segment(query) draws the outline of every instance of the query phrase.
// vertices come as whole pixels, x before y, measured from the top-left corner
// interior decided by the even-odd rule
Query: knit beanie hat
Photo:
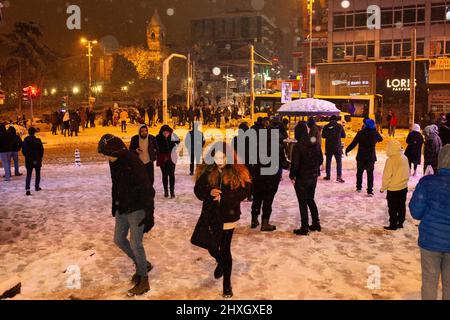
[[[363,123],[365,124],[365,128],[371,129],[372,130],[376,129],[376,125],[374,121],[375,120],[369,119],[368,119]]]
[[[438,169],[450,169],[450,145],[447,144],[447,145],[442,148],[439,154],[438,159]]]

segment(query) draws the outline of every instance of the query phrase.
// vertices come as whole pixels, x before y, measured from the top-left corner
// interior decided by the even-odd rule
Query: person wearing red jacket
[[[395,132],[397,124],[398,124],[398,120],[395,113],[391,111],[391,116],[389,122],[389,136],[395,137]]]

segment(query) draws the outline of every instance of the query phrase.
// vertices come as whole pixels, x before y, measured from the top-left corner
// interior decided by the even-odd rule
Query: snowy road
[[[322,233],[300,238],[291,232],[299,225],[299,212],[294,190],[286,174],[274,203],[273,223],[279,228],[274,234],[264,234],[250,229],[250,202],[243,203],[243,216],[233,242],[234,267],[232,280],[236,299],[420,299],[420,275],[419,250],[416,243],[418,229],[408,213],[405,229],[394,233],[385,232],[382,227],[387,224],[388,217],[385,196],[378,193],[373,199],[355,192],[355,158],[346,158],[344,162],[344,185],[320,180],[316,197],[324,229]],[[22,294],[15,299],[122,299],[130,285],[128,280],[132,273],[132,265],[112,242],[114,221],[110,213],[110,186],[109,169],[106,163],[95,163],[76,168],[72,165],[49,165],[43,168],[43,191],[28,198],[24,196],[24,178],[17,178],[8,184],[0,181],[0,279],[17,276],[22,280]],[[176,201],[163,199],[159,170],[156,170],[156,227],[145,239],[146,252],[156,267],[150,276],[151,292],[138,299],[220,299],[221,282],[213,279],[214,262],[204,250],[198,249],[190,244],[190,238],[202,205],[193,195],[193,183],[186,166],[178,166],[177,173]],[[379,266],[381,273],[381,288],[376,290],[367,289],[370,266]],[[80,267],[81,289],[68,289],[74,276],[69,266]],[[376,167],[375,186],[379,190],[384,156]],[[409,199],[419,178],[413,178],[410,183]]]

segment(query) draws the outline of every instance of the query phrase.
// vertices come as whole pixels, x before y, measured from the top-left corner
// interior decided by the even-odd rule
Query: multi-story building
[[[195,19],[191,21],[191,42],[194,49],[194,59],[198,62],[197,67],[197,80],[203,83],[208,83],[220,80],[223,81],[222,77],[225,73],[232,74],[237,81],[235,82],[236,90],[244,90],[248,84],[250,51],[249,45],[253,44],[257,52],[264,57],[273,61],[277,64],[280,59],[280,54],[279,49],[282,42],[282,33],[270,19],[260,13],[252,11],[233,11],[218,15],[204,18]],[[220,76],[213,75],[211,71],[215,66],[221,68],[223,72]],[[272,73],[273,69],[266,66],[266,72]],[[263,74],[262,67],[259,74]]]
[[[450,112],[450,60],[445,59],[450,56],[450,0],[365,0],[353,1],[329,0],[327,60],[317,65],[316,94],[330,95],[382,94],[384,98],[384,112],[391,109],[398,112],[402,125],[408,124],[410,64],[412,48],[412,30],[415,29],[417,40],[416,44],[417,66],[416,80],[417,86],[416,117],[420,118],[428,113]],[[367,27],[379,21],[380,28]],[[370,5],[376,10],[368,13]]]

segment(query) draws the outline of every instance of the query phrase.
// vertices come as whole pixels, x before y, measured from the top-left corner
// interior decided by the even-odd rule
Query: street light
[[[312,65],[312,55],[313,49],[312,51],[313,43],[313,38],[312,40],[313,34],[313,5],[315,0],[308,0],[308,4],[309,22],[309,63],[308,70],[309,74],[308,95],[309,98],[312,98],[312,71],[311,73]]]
[[[74,95],[76,95],[80,92],[80,88],[76,86],[74,86],[72,91]]]
[[[85,44],[88,50],[88,58],[89,64],[88,62],[89,74],[89,82],[88,86],[89,94],[89,100],[91,99],[92,95],[92,90],[91,86],[92,82],[91,60],[92,56],[92,51],[93,45],[97,44],[99,42],[96,40],[88,40],[84,38],[82,38],[81,41],[82,44]]]

